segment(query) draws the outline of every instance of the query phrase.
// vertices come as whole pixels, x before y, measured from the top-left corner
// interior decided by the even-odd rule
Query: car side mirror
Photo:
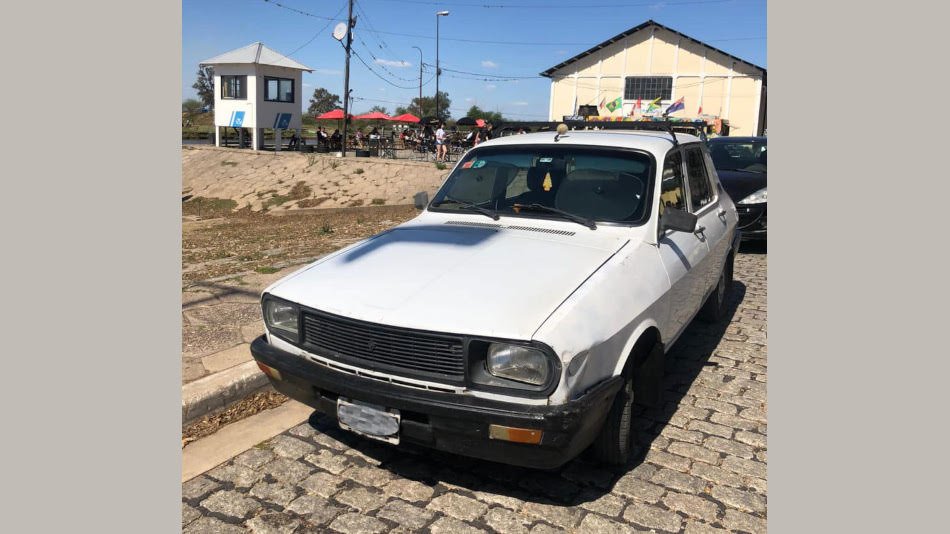
[[[668,229],[676,231],[690,232],[691,233],[695,231],[698,221],[698,217],[694,214],[675,208],[667,207],[663,212],[660,218],[660,227],[661,231]]]
[[[413,198],[415,208],[419,210],[423,210],[428,205],[429,201],[429,197],[427,192],[423,191],[415,194]]]

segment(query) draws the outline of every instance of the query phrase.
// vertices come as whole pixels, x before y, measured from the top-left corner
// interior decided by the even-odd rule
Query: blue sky
[[[536,76],[542,71],[648,19],[653,20],[762,67],[766,67],[766,0],[671,0],[667,1],[607,0],[355,0],[354,14],[358,17],[353,48],[385,81],[376,76],[354,56],[350,61],[355,113],[362,113],[374,105],[384,106],[390,112],[418,95],[420,49],[425,63],[435,64],[435,11],[448,10],[451,14],[440,19],[439,57],[442,68],[439,89],[450,94],[452,117],[462,117],[472,104],[523,120],[546,120],[550,87],[548,78],[512,78]],[[182,99],[191,98],[199,61],[257,41],[314,69],[313,73],[303,73],[304,109],[315,87],[323,87],[340,96],[343,92],[344,49],[330,35],[337,21],[345,21],[347,0],[182,0]],[[423,75],[423,94],[430,97],[435,92],[434,68],[426,66]]]

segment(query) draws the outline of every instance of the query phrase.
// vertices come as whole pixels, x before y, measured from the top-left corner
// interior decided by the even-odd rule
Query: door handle
[[[718,216],[721,218],[723,218],[726,216],[727,212],[724,208],[721,208],[718,212]]]
[[[706,229],[705,226],[700,226],[696,228],[693,233],[699,235],[697,234],[702,234],[705,230]]]

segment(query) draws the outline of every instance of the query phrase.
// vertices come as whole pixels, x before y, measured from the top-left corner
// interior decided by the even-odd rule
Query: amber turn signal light
[[[268,376],[273,379],[278,380],[282,380],[280,372],[276,369],[268,366],[258,361],[257,364],[262,371]]]
[[[490,439],[495,439],[528,444],[539,444],[544,433],[540,430],[519,428],[490,424],[489,427],[489,435]]]

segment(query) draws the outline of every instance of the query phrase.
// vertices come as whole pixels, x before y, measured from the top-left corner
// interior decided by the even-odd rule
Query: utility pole
[[[436,13],[437,30],[436,39],[436,84],[435,107],[435,115],[440,123],[442,119],[440,112],[439,79],[440,74],[439,61],[439,17],[449,15],[449,11],[440,11]]]
[[[350,61],[352,38],[352,30],[355,25],[352,14],[353,8],[353,0],[348,0],[348,11],[347,26],[345,50],[346,50],[344,92],[344,111],[341,153],[342,157],[346,156],[347,133],[347,127],[349,120],[349,104],[350,98],[349,83]]]
[[[419,100],[420,112],[421,114],[422,92],[422,88],[423,66],[423,54],[421,48],[416,46],[412,46],[419,51],[420,55],[419,70],[420,70],[419,77]]]

